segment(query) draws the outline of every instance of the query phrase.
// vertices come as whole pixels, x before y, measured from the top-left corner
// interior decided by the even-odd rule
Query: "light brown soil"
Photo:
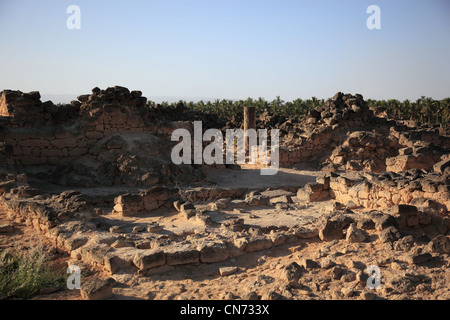
[[[376,240],[377,236],[373,233],[368,235],[372,243],[349,244],[344,240],[327,243],[318,240],[304,240],[283,245],[273,249],[252,253],[221,263],[181,266],[163,273],[144,277],[127,274],[113,276],[117,282],[112,299],[139,299],[168,300],[175,299],[190,300],[245,299],[248,292],[254,291],[261,297],[273,291],[288,299],[362,299],[361,293],[374,292],[377,298],[396,299],[450,299],[450,290],[448,286],[450,282],[450,261],[448,255],[438,257],[423,265],[409,265],[402,260],[405,252],[397,252],[387,248]],[[382,285],[380,290],[369,290],[363,282],[357,280],[349,281],[332,279],[331,270],[320,267],[303,272],[298,285],[290,286],[281,276],[283,269],[292,262],[300,263],[300,259],[307,258],[320,262],[329,257],[342,269],[357,272],[352,262],[361,262],[364,266],[377,265],[381,268]],[[7,236],[0,234],[0,244],[2,248],[13,247],[25,249],[39,242],[41,238],[31,228],[24,225],[15,224],[15,232]],[[408,292],[398,292],[398,287],[393,290],[390,281],[395,276],[403,277],[411,273],[419,277],[424,274],[428,280],[422,280]],[[65,289],[58,292],[34,297],[39,300],[76,300],[81,299],[79,291]],[[43,244],[52,254],[52,265],[62,267],[69,258],[50,249],[43,239]],[[92,269],[88,271],[84,269],[82,281],[93,277],[106,278],[110,276],[99,270]],[[223,277],[218,273],[221,267],[237,266],[238,270],[235,274]],[[2,224],[7,222],[5,215],[0,215]],[[318,258],[321,249],[328,256]],[[349,297],[342,293],[353,292]]]
[[[433,259],[421,265],[407,263],[405,257],[409,252],[393,250],[378,239],[378,232],[368,230],[365,242],[353,244],[348,243],[345,239],[331,242],[323,242],[317,238],[300,240],[262,251],[247,254],[221,263],[171,267],[162,273],[145,276],[139,276],[131,274],[117,274],[112,276],[116,281],[113,299],[190,300],[208,300],[247,299],[249,292],[255,292],[260,298],[267,299],[270,292],[276,292],[281,299],[364,299],[371,297],[366,293],[373,293],[376,299],[426,299],[450,299],[450,262],[449,255],[433,255]],[[247,208],[237,212],[224,210],[223,213],[211,216],[212,220],[217,222],[228,217],[243,218],[246,225],[254,224],[260,227],[275,226],[314,225],[319,217],[324,213],[331,210],[332,201],[307,204],[294,203],[289,210],[281,210],[255,207]],[[314,180],[318,173],[288,169],[282,173],[282,179],[262,181],[258,170],[256,175],[250,170],[237,171],[227,176],[220,176],[220,171],[212,171],[210,177],[222,187],[241,187],[244,182],[247,186],[260,187],[284,187],[290,185],[298,187]],[[46,240],[30,227],[23,224],[9,221],[5,214],[0,213],[0,224],[8,223],[14,225],[14,234],[0,234],[0,249],[11,248],[23,250],[42,243],[52,257],[53,268],[65,269],[70,257],[62,253],[58,253]],[[106,214],[103,219],[123,223],[144,224],[156,221],[168,232],[180,233],[187,232],[203,232],[207,227],[194,221],[184,219],[177,214],[151,215],[140,218],[119,218]],[[310,259],[320,264],[316,268],[303,270],[298,283],[289,285],[282,275],[285,268],[292,262],[301,263],[301,259]],[[382,283],[380,290],[370,290],[365,281],[356,279],[358,272],[366,273],[366,268],[374,264],[380,268]],[[64,289],[55,293],[39,295],[33,299],[44,300],[77,300],[81,298],[79,290]],[[82,281],[93,278],[109,278],[109,274],[80,262],[82,269]],[[327,259],[331,259],[348,277],[332,277],[336,267],[323,267],[319,266]],[[223,267],[237,267],[237,273],[222,277],[218,271]],[[415,248],[425,248],[425,243],[416,242]],[[420,238],[422,230],[416,230],[416,239]]]

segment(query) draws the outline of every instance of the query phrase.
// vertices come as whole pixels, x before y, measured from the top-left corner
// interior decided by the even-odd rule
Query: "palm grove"
[[[267,110],[271,113],[285,116],[289,118],[297,118],[301,119],[306,117],[309,111],[324,104],[325,100],[314,97],[304,100],[299,98],[292,101],[284,101],[279,96],[272,101],[268,101],[263,98],[254,99],[250,98],[243,100],[232,100],[222,99],[222,100],[190,102],[182,101],[174,103],[163,102],[157,106],[164,108],[175,108],[177,104],[182,103],[187,108],[205,113],[215,113],[227,118],[231,118],[234,115],[242,111],[244,107],[254,106],[258,115]],[[388,115],[396,119],[411,120],[417,121],[420,124],[446,124],[450,122],[450,98],[446,98],[441,100],[435,100],[429,97],[423,96],[415,101],[406,100],[400,101],[396,99],[384,100],[378,100],[368,99],[366,102],[369,108],[381,111],[386,111]],[[156,102],[148,101],[149,106],[156,106]]]

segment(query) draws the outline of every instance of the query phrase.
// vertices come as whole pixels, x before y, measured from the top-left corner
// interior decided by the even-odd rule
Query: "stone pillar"
[[[245,133],[248,129],[256,129],[256,107],[245,107],[244,110],[244,129]]]
[[[246,134],[248,129],[252,129],[256,130],[256,107],[244,107],[244,131]],[[245,151],[247,155],[249,150],[249,145],[248,140],[249,139],[245,138]]]

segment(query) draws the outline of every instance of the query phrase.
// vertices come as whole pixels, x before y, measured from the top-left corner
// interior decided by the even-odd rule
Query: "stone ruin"
[[[178,128],[191,129],[193,120],[203,121],[205,128],[243,127],[244,118],[221,119],[217,116],[188,111],[182,104],[166,109],[156,106],[147,106],[147,99],[139,92],[117,86],[103,90],[96,88],[67,105],[55,106],[51,101],[41,102],[39,92],[2,91],[0,100],[0,209],[7,213],[11,222],[33,226],[59,250],[68,254],[72,259],[100,267],[111,274],[129,273],[143,276],[169,271],[180,265],[223,262],[235,257],[306,239],[361,241],[360,230],[371,229],[383,232],[392,225],[402,229],[427,228],[431,234],[448,234],[450,227],[448,215],[450,208],[450,136],[441,135],[437,127],[410,127],[398,121],[378,116],[368,108],[362,96],[338,93],[322,106],[310,111],[305,121],[296,121],[264,112],[251,127],[269,126],[281,129],[280,166],[284,168],[306,163],[314,167],[316,174],[307,181],[291,179],[284,185],[255,187],[252,183],[230,186],[212,182],[207,174],[209,169],[222,170],[223,176],[240,173],[239,168],[213,168],[203,165],[174,165],[170,158],[172,131]],[[330,203],[324,212],[306,211],[314,203]],[[255,215],[267,217],[259,222]],[[289,220],[293,214],[299,219]]]

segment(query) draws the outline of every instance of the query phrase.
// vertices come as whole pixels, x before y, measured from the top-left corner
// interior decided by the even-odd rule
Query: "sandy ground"
[[[344,240],[324,243],[318,239],[301,240],[271,249],[247,254],[221,263],[181,266],[163,273],[144,277],[130,274],[119,274],[112,277],[117,281],[112,300],[131,299],[169,300],[175,299],[188,300],[220,300],[249,299],[252,293],[264,299],[274,298],[302,300],[307,299],[364,299],[373,295],[377,299],[441,299],[450,300],[450,273],[449,269],[450,263],[448,255],[437,256],[425,265],[410,265],[403,260],[404,252],[396,252],[387,248],[377,240],[377,234],[368,234],[368,243],[349,244]],[[29,226],[15,224],[15,233],[8,236],[0,235],[0,248],[15,247],[23,250],[40,242],[40,237]],[[292,261],[302,265],[302,259],[312,259],[323,266],[303,270],[297,285],[289,285],[283,277],[283,271]],[[380,266],[382,284],[380,290],[369,290],[365,282],[354,279],[354,274],[370,265]],[[81,300],[79,290],[64,289],[55,293],[39,295],[33,299],[41,300]],[[52,265],[56,268],[63,268],[70,258],[51,249],[44,240],[43,244],[52,256]],[[105,278],[110,276],[101,271],[84,266],[82,282],[94,277]],[[334,278],[335,267],[327,267],[322,264],[329,259],[350,276],[339,279]],[[236,267],[236,273],[226,276],[221,276],[219,270],[224,267]],[[411,278],[416,280],[412,287],[408,287],[407,279]],[[6,215],[0,215],[0,223],[6,222]],[[400,279],[400,284],[391,282],[396,277]]]
[[[227,170],[211,168],[207,168],[204,170],[211,182],[215,183],[222,188],[248,188],[252,190],[264,189],[269,187],[273,189],[289,187],[296,187],[297,189],[309,182],[315,182],[317,176],[322,176],[324,173],[312,170],[306,166],[287,168],[280,168],[277,174],[273,176],[269,175],[261,175],[260,169]]]
[[[409,252],[395,250],[380,241],[376,231],[367,231],[365,242],[352,244],[344,240],[323,242],[317,238],[300,240],[267,250],[246,254],[221,263],[182,266],[169,269],[163,273],[147,276],[138,276],[131,274],[119,274],[112,276],[116,281],[113,299],[186,300],[225,300],[258,298],[263,299],[292,299],[296,300],[313,299],[348,299],[352,300],[367,299],[411,299],[415,300],[450,299],[450,260],[448,255],[434,254],[432,259],[423,264],[409,264],[405,258]],[[219,222],[230,217],[244,219],[245,224],[261,226],[313,226],[324,212],[329,211],[331,201],[311,204],[293,203],[286,209],[250,207],[239,211],[230,210],[211,215],[212,221]],[[231,171],[228,175],[220,175],[220,170],[211,170],[209,179],[224,187],[235,187],[250,186],[255,189],[272,188],[291,186],[300,187],[322,173],[305,170],[284,169],[277,178],[260,176],[258,170]],[[68,256],[55,250],[30,227],[14,222],[14,234],[0,234],[0,249],[13,248],[24,250],[39,243],[45,246],[52,258],[51,266],[62,271],[69,260]],[[194,221],[185,220],[170,210],[161,215],[149,215],[138,219],[107,216],[103,218],[113,224],[145,224],[155,221],[163,225],[165,231],[176,233],[204,231],[207,227]],[[39,295],[33,299],[44,300],[73,300],[82,299],[78,290],[63,289],[55,293]],[[294,262],[302,266],[305,258],[312,260],[312,265],[302,269],[299,280],[294,283],[288,283],[284,276],[286,267]],[[367,287],[367,266],[378,266],[381,276],[381,286],[377,291]],[[82,265],[82,282],[92,278],[106,278],[110,276],[101,270],[97,270],[87,265]],[[225,267],[235,267],[234,273],[222,277],[219,270]],[[4,214],[0,213],[0,224],[11,223]],[[414,248],[424,248],[426,244],[417,240]],[[420,229],[415,239],[420,239]]]

